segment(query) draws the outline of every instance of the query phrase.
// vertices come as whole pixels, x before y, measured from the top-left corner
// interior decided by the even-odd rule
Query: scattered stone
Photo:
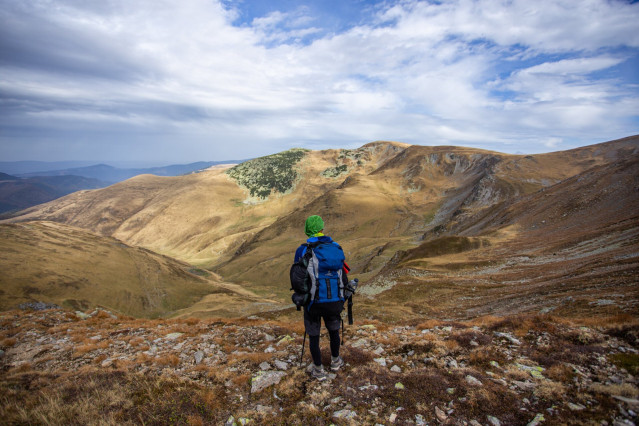
[[[421,414],[416,414],[415,417],[415,421],[416,425],[424,426],[427,425],[427,424],[424,418]]]
[[[351,346],[357,348],[364,347],[368,345],[368,341],[366,339],[362,338],[359,339],[351,344]]]
[[[452,395],[453,394],[456,392],[456,388],[447,388],[446,390],[448,394]]]
[[[267,362],[265,361],[259,364],[260,371],[261,370],[269,370],[271,369],[271,365]]]
[[[276,350],[273,346],[269,346],[265,351],[265,353],[271,353],[276,352]]]
[[[545,421],[545,418],[543,414],[539,413],[533,418],[533,420],[526,425],[528,426],[537,426],[539,425]]]
[[[401,368],[399,366],[395,365],[389,369],[393,372],[400,373],[402,372]]]
[[[340,410],[333,413],[333,417],[340,419],[354,419],[357,415],[357,413],[351,410],[343,409],[344,410]]]
[[[385,367],[387,365],[386,363],[386,359],[382,357],[383,358],[376,358],[373,360],[381,366]]]
[[[42,302],[27,302],[18,305],[18,309],[25,310],[31,310],[38,311],[54,309],[61,309],[61,307],[55,304],[48,303]]]
[[[448,333],[452,332],[452,326],[445,326],[447,327],[442,327],[442,329],[444,332],[448,332]]]
[[[236,426],[235,419],[233,415],[231,415],[227,420],[224,425],[227,426]]]
[[[616,395],[611,396],[616,399],[627,403],[633,405],[639,405],[639,400]]]
[[[384,353],[384,349],[380,346],[374,350],[373,353],[375,353],[377,355],[382,355],[380,354]]]
[[[265,341],[271,341],[275,340],[275,337],[269,334],[265,333],[264,336]]]
[[[482,382],[476,378],[470,375],[467,375],[465,378],[466,382],[470,385],[475,386],[483,386]]]
[[[586,407],[580,404],[577,404],[569,402],[567,405],[570,410],[575,411],[581,411],[585,409]]]
[[[493,416],[487,416],[487,419],[490,424],[494,426],[501,426],[501,423],[499,419]]]
[[[194,356],[195,364],[197,365],[201,363],[204,357],[204,352],[200,350],[198,351],[196,351],[193,356]]]
[[[75,311],[75,315],[79,318],[83,320],[90,318],[90,315],[87,314],[81,311]]]
[[[396,419],[397,419],[397,415],[396,413],[392,413],[389,418],[389,422],[391,423],[395,423]]]
[[[251,380],[251,393],[256,393],[268,387],[279,383],[286,373],[279,371],[259,371]]]
[[[498,363],[495,361],[490,361],[490,365],[496,368],[501,368],[499,364],[500,363]]]
[[[102,368],[106,368],[112,365],[113,364],[113,360],[111,358],[105,359],[107,360],[102,361],[101,366]]]
[[[280,360],[275,360],[274,363],[275,367],[279,369],[284,371],[288,370],[289,365],[285,362]]]
[[[518,381],[513,381],[513,384],[518,388],[524,391],[526,391],[531,390],[535,388],[535,384],[531,382],[527,381],[526,382]]]
[[[360,326],[361,329],[374,330],[376,330],[376,327],[372,324],[368,324]]]
[[[516,366],[521,370],[526,371],[533,377],[539,379],[544,379],[544,376],[540,373],[545,370],[544,369],[543,367],[537,366],[528,366],[517,363]]]
[[[166,340],[175,340],[184,334],[184,333],[179,332],[176,332],[168,334],[165,337]]]
[[[401,390],[405,389],[405,387],[401,382],[397,382],[395,385],[395,388]]]
[[[294,341],[294,338],[289,335],[287,335],[283,337],[277,342],[277,346],[279,346],[283,344],[289,343]]]
[[[483,426],[479,422],[475,420],[472,420],[469,422],[470,426]]]
[[[494,336],[495,335],[498,337],[504,338],[512,343],[516,345],[521,345],[521,341],[520,341],[510,334],[508,333],[498,332],[494,332]]]
[[[457,361],[454,359],[448,359],[446,362],[446,364],[447,368],[451,368],[455,369],[459,368]]]
[[[436,416],[441,422],[445,422],[448,418],[448,417],[444,411],[439,408],[440,407],[435,406],[435,412]]]

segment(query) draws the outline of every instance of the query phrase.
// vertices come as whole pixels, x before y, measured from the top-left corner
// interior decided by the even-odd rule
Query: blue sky
[[[0,0],[0,161],[37,160],[137,161],[167,163],[248,158],[302,146],[310,149],[353,148],[375,140],[392,140],[423,145],[460,145],[513,153],[550,152],[639,134],[639,3],[619,0],[494,0],[398,1],[330,0],[313,1],[201,0],[38,0],[28,1]]]

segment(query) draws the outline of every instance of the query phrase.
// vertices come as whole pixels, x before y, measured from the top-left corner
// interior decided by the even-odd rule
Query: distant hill
[[[2,173],[0,176],[0,214],[20,210],[50,201],[71,193],[81,190],[103,188],[109,184],[95,179],[78,176],[68,175],[64,176],[36,177],[23,179],[18,177],[7,175]]]
[[[152,174],[158,176],[177,176],[203,170],[216,165],[239,162],[234,160],[227,161],[198,162],[181,165],[172,165],[160,167],[144,168],[119,168],[104,164],[100,164],[83,167],[57,170],[52,170],[18,174],[19,177],[53,176],[73,175],[96,179],[111,184],[115,183],[143,174]]]
[[[479,315],[552,310],[566,315],[617,314],[632,312],[639,302],[636,286],[639,246],[639,198],[636,178],[639,174],[639,136],[571,150],[537,155],[512,155],[463,147],[410,145],[393,142],[373,142],[358,149],[314,151],[292,150],[246,162],[239,166],[176,177],[142,175],[99,190],[78,193],[26,210],[10,221],[47,220],[72,225],[152,250],[210,270],[257,293],[289,303],[288,272],[295,248],[305,239],[303,224],[308,214],[320,214],[326,221],[326,231],[343,245],[354,276],[361,278],[363,298],[357,304],[361,313],[386,320],[417,319],[425,315],[441,318],[466,318]],[[218,302],[209,300],[188,314],[201,316]],[[377,297],[384,298],[385,310],[379,311]],[[288,315],[285,309],[275,315]],[[594,272],[589,265],[598,265]]]
[[[191,306],[205,296],[213,297],[224,304],[222,309],[211,308],[211,312],[218,316],[226,316],[238,312],[252,313],[256,309],[250,305],[257,299],[250,291],[222,282],[215,274],[194,268],[187,264],[143,249],[129,246],[113,238],[102,237],[80,229],[49,222],[34,222],[13,225],[5,224],[0,225],[0,251],[2,255],[2,272],[0,276],[0,310],[15,308],[22,303],[40,301],[80,310],[101,306],[129,315],[140,317],[156,317]],[[259,308],[269,305],[267,300],[259,297]]]

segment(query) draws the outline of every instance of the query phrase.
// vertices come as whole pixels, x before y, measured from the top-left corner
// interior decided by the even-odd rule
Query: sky
[[[639,2],[626,0],[315,0],[0,0],[0,161],[38,160],[43,161],[81,160],[154,162],[161,164],[253,158],[297,147],[313,149],[354,148],[379,139],[423,145],[456,145],[513,153],[553,152],[639,134]]]

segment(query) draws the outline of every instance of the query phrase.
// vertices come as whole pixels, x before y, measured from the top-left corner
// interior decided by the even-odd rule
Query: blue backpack
[[[325,243],[311,243],[307,244],[301,260],[292,266],[291,273],[292,289],[297,293],[293,295],[293,302],[299,307],[308,304],[309,309],[315,303],[323,303],[345,301],[344,293],[343,272],[345,257],[342,249],[335,241]],[[304,275],[302,279],[302,270]]]

